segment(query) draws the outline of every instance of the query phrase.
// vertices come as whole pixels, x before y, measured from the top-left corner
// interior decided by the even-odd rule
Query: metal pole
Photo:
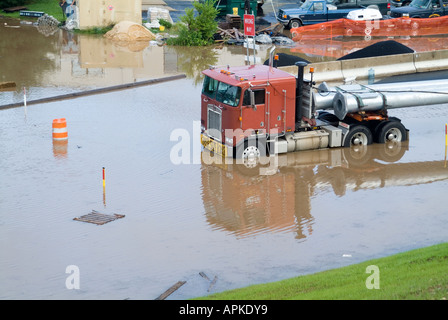
[[[255,42],[255,37],[253,37],[253,63],[255,66],[256,62],[256,58],[255,51],[256,53]]]
[[[246,42],[247,56],[247,60],[250,66],[250,62],[249,47],[249,38],[250,37],[246,36]]]

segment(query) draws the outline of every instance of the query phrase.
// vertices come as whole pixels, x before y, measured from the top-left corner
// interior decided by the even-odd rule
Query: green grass
[[[40,11],[52,16],[57,20],[62,22],[66,20],[59,5],[57,0],[38,0],[34,1],[30,1],[24,5],[28,10],[33,11]],[[0,10],[0,15],[13,18],[19,18],[25,20],[36,21],[37,18],[26,17],[20,16],[19,12],[10,13],[6,13]]]
[[[429,247],[415,250],[336,269],[293,278],[277,282],[257,285],[196,298],[207,300],[302,300],[433,300],[448,299],[448,242]],[[366,272],[366,268],[371,265],[376,265],[379,270],[379,289],[367,289],[366,284],[367,279],[374,274]]]
[[[112,29],[113,29],[114,25],[113,24],[108,26],[102,27],[94,27],[81,30],[78,29],[74,30],[74,32],[82,34],[99,35],[105,34],[106,33]]]

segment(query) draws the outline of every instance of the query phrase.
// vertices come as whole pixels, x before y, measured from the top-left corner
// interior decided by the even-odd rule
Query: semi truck
[[[448,103],[448,79],[364,85],[358,84],[347,84],[331,87],[325,81],[316,87],[311,66],[307,79],[303,76],[307,63],[303,61],[296,62],[297,76],[273,66],[275,48],[272,48],[268,65],[250,65],[230,67],[211,67],[203,71],[204,79],[201,95],[201,143],[206,149],[224,157],[235,158],[251,165],[257,165],[262,157],[304,150],[367,145],[392,141],[402,142],[408,140],[408,131],[398,118],[388,116],[388,109]]]

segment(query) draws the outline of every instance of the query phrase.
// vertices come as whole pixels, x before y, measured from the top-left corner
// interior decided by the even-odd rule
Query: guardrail
[[[369,70],[373,69],[376,78],[378,78],[395,75],[444,70],[448,70],[448,50],[438,50],[436,51],[420,52],[405,54],[392,55],[364,58],[345,60],[312,63],[306,66],[304,70],[305,74],[309,73],[310,67],[314,68],[313,80],[319,82],[323,81],[332,82],[344,81],[346,79],[356,77],[357,80],[369,79]],[[297,66],[287,66],[278,68],[290,73],[297,74]]]

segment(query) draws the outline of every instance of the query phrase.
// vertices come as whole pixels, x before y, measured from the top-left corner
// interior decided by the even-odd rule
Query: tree
[[[201,3],[197,1],[192,2],[194,8],[187,8],[185,11],[185,15],[180,17],[181,22],[178,26],[179,30],[179,34],[177,38],[172,38],[168,39],[167,44],[189,46],[198,46],[207,45],[213,43],[213,37],[216,31],[218,24],[215,20],[219,11],[215,6],[216,0],[207,0]],[[195,16],[195,9],[197,14]]]

